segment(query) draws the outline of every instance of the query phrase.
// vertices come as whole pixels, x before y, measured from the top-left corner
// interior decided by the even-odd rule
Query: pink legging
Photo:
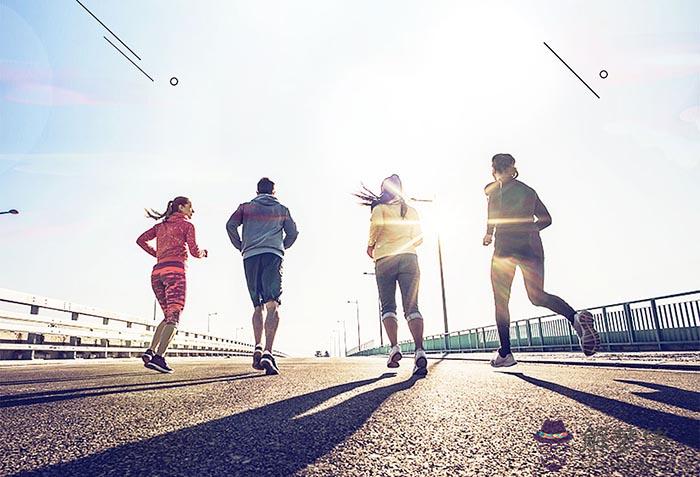
[[[163,312],[165,317],[164,321],[169,324],[178,325],[180,315],[185,305],[186,291],[186,278],[184,273],[173,272],[161,273],[154,272],[151,277],[152,288]]]

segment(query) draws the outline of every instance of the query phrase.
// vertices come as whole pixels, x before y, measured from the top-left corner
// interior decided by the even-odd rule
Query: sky
[[[436,202],[417,204],[426,238],[419,251],[422,278],[419,298],[427,336],[444,330],[437,251],[438,234],[442,242],[449,328],[457,330],[494,323],[490,273],[491,248],[481,246],[487,212],[483,186],[490,181],[490,159],[496,152],[513,154],[523,182],[535,188],[553,216],[553,225],[542,233],[546,256],[546,289],[580,308],[698,289],[700,209],[696,191],[700,175],[700,3],[693,1],[293,1],[82,0],[141,60],[136,58],[74,0],[0,0],[0,210],[17,208],[21,215],[0,215],[0,287],[150,318],[154,302],[149,277],[154,260],[135,245],[135,238],[154,223],[144,216],[144,207],[161,209],[177,194],[192,198],[198,240],[211,256],[189,263],[187,302],[180,327],[205,331],[209,313],[214,334],[251,340],[250,309],[240,254],[230,245],[224,225],[239,203],[252,199],[258,178],[268,176],[277,183],[277,195],[296,219],[301,235],[285,257],[281,321],[275,348],[297,356],[330,349],[346,323],[348,348],[358,344],[355,299],[359,302],[361,343],[379,340],[376,285],[369,275],[374,266],[365,253],[369,214],[351,195],[363,183],[376,190],[383,177],[398,172],[408,196],[434,198]],[[549,314],[529,304],[519,273],[513,285],[511,316],[515,319]],[[601,97],[597,98],[544,45],[546,41]],[[151,81],[102,37],[115,43],[155,81]],[[400,339],[410,336],[401,323]]]

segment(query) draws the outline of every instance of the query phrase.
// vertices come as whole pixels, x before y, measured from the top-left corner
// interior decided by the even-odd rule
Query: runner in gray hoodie
[[[282,290],[282,263],[285,250],[293,245],[298,235],[297,227],[287,208],[279,202],[275,196],[274,182],[265,177],[257,183],[257,196],[249,202],[241,204],[228,220],[226,227],[230,239],[234,247],[242,253],[246,280],[254,308],[252,320],[256,344],[253,356],[253,368],[266,371],[267,375],[280,373],[272,353],[272,348],[279,321],[279,309]],[[265,332],[265,348],[261,346],[263,327]],[[242,224],[243,228],[242,240],[237,230]],[[266,310],[266,318],[263,325],[263,306]]]

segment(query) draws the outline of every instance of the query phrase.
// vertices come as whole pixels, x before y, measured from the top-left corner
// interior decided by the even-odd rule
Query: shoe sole
[[[428,372],[427,367],[427,358],[423,357],[416,359],[415,365],[416,369],[414,370],[413,374],[419,376],[426,376]]]
[[[172,369],[168,370],[165,369],[152,362],[145,364],[145,368],[146,367],[164,374],[172,374],[173,370]]]
[[[578,319],[584,335],[579,339],[581,348],[585,356],[592,356],[597,352],[600,346],[600,335],[594,327],[594,323],[592,318],[583,319]]]
[[[399,366],[399,362],[402,358],[402,354],[398,351],[392,358],[387,365],[388,368],[392,368],[392,369],[400,367]]]
[[[518,364],[517,361],[514,361],[514,362],[506,364],[495,364],[492,362],[490,362],[491,367],[496,368],[510,367],[514,366]]]
[[[277,375],[279,374],[279,370],[268,360],[261,360],[261,365],[265,371],[267,376],[268,375]]]

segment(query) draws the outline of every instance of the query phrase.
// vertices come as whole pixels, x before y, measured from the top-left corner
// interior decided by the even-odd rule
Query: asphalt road
[[[700,475],[700,378],[698,373],[534,364],[521,364],[509,371],[496,372],[482,362],[431,361],[428,378],[411,379],[410,358],[405,358],[397,373],[388,372],[382,359],[279,359],[282,375],[268,378],[251,369],[247,359],[173,360],[174,375],[154,374],[133,360],[65,365],[31,365],[0,367],[0,475],[115,476],[181,476],[216,475],[243,476],[419,476],[598,475],[603,476]],[[566,444],[540,444],[533,437],[546,419],[562,421],[573,438]]]

